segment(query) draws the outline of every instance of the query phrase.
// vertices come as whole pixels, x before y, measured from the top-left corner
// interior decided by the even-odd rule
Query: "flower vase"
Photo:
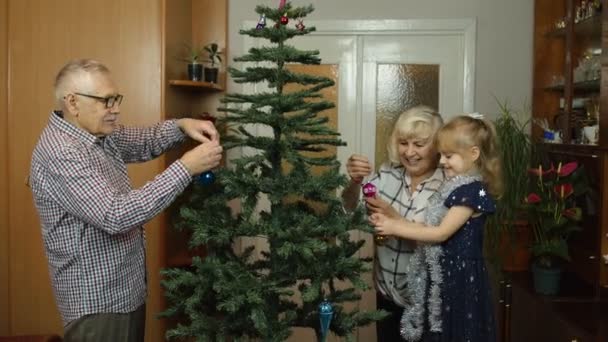
[[[526,220],[519,220],[508,225],[508,229],[503,230],[500,239],[499,252],[503,270],[509,272],[528,271],[531,257],[530,247],[532,240],[531,228]]]
[[[557,268],[548,268],[540,266],[536,263],[532,263],[532,269],[534,288],[536,293],[544,295],[556,295],[559,291],[561,275],[561,269]]]

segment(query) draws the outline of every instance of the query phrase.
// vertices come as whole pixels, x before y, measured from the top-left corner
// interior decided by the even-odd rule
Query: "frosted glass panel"
[[[375,152],[376,168],[388,160],[386,147],[395,120],[402,112],[416,105],[427,105],[433,108],[437,109],[439,105],[439,65],[415,64],[378,64],[377,74],[376,109],[376,145]]]

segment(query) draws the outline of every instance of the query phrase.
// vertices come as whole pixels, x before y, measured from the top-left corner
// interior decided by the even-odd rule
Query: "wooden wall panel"
[[[197,42],[204,45],[214,42],[218,44],[219,48],[222,52],[222,63],[218,80],[218,84],[225,86],[227,84],[226,79],[225,67],[228,61],[228,41],[227,37],[228,29],[227,25],[228,11],[228,0],[192,0],[192,36],[193,42]],[[224,95],[219,93],[198,97],[193,103],[193,109],[194,113],[210,112],[213,116],[220,114],[215,110],[220,104],[219,99]]]
[[[0,335],[4,335],[9,333],[9,308],[8,273],[9,265],[8,242],[9,237],[8,222],[8,157],[7,122],[8,118],[7,107],[7,94],[8,90],[7,85],[7,53],[8,49],[7,42],[7,31],[8,27],[7,22],[8,0],[0,0]]]
[[[101,4],[97,1],[60,0],[56,1],[36,0],[9,0],[9,57],[11,73],[9,79],[10,90],[8,127],[9,155],[13,156],[9,169],[10,176],[9,195],[12,204],[9,215],[10,239],[10,292],[11,332],[15,334],[61,332],[61,324],[51,292],[46,260],[43,251],[39,224],[30,191],[22,183],[28,173],[30,156],[41,129],[46,125],[50,110],[54,108],[52,96],[52,81],[59,68],[69,59],[87,57],[99,59],[111,68],[120,91],[125,95],[121,119],[122,123],[152,124],[161,118],[160,98],[161,76],[161,0],[108,0]],[[155,221],[147,225],[149,278],[150,296],[148,302],[148,341],[160,341],[162,333],[154,318],[159,309],[160,292],[158,274],[159,222]],[[162,169],[160,160],[129,169],[135,186],[139,186],[150,179]]]

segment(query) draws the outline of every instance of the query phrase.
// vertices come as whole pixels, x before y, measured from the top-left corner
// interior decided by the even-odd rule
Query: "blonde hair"
[[[398,149],[399,140],[404,139],[429,139],[430,143],[435,143],[434,139],[438,129],[442,126],[443,121],[439,113],[430,107],[421,105],[409,109],[400,114],[394,125],[390,138],[387,145],[388,157],[391,162],[395,164],[400,164]]]
[[[496,131],[493,123],[485,119],[477,118],[467,115],[460,115],[452,119],[437,132],[437,146],[440,151],[458,152],[471,147],[478,147],[480,152],[479,158],[476,160],[476,164],[490,193],[498,198],[502,195],[503,190],[502,169]]]
[[[55,98],[58,103],[61,103],[63,98],[69,93],[80,87],[84,86],[89,76],[94,73],[109,74],[110,72],[108,68],[100,62],[92,59],[78,59],[70,61],[61,68],[56,77],[54,82]],[[80,89],[80,91],[84,91],[84,89]]]

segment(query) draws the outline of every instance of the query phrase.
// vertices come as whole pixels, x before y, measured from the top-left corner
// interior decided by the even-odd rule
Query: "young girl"
[[[482,342],[495,341],[495,325],[488,278],[483,256],[483,228],[487,214],[495,212],[495,204],[492,196],[500,196],[502,187],[495,129],[492,124],[477,114],[457,116],[439,130],[437,137],[438,148],[441,154],[440,162],[449,179],[429,201],[426,218],[426,225],[407,221],[402,218],[390,218],[382,214],[374,214],[369,218],[378,235],[389,235],[431,243],[441,243],[441,252],[423,255],[423,262],[428,267],[432,284],[420,286],[429,308],[429,323],[424,325],[440,325],[441,341],[459,341]],[[402,318],[402,335],[407,341],[412,339],[410,329],[417,329],[420,322],[410,322],[412,315],[406,311]],[[432,308],[437,299],[440,291],[437,321],[433,321]]]

